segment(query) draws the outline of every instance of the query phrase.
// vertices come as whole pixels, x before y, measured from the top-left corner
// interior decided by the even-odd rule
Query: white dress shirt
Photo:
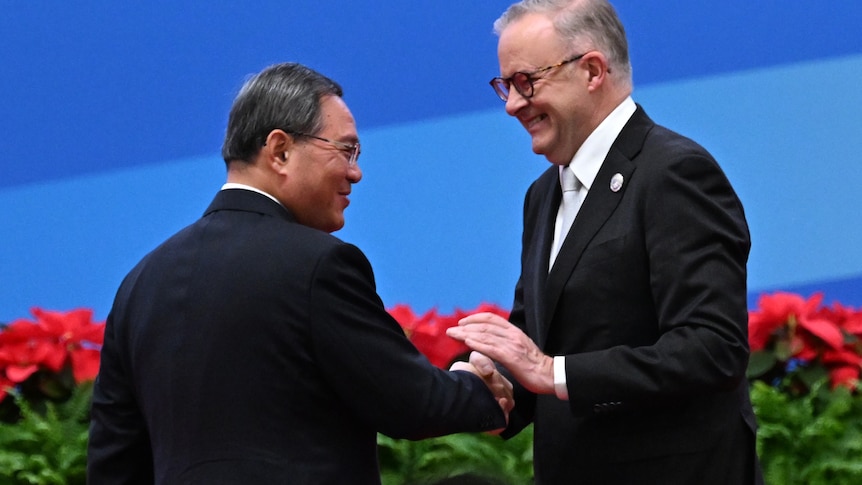
[[[221,190],[230,189],[240,189],[249,190],[258,193],[267,197],[274,201],[283,207],[283,206],[275,197],[270,194],[259,189],[251,186],[239,183],[229,182],[224,184],[221,188]]]

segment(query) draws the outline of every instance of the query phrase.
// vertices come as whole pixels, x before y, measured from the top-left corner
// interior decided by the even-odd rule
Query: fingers
[[[496,382],[494,394],[498,404],[505,415],[506,423],[508,424],[510,413],[514,407],[513,388],[512,383],[498,372],[495,371],[494,379]],[[497,430],[496,434],[503,430]]]
[[[469,357],[469,363],[478,370],[480,376],[484,378],[491,377],[496,370],[496,366],[492,359],[477,351],[472,351]]]
[[[492,313],[478,313],[463,318],[459,321],[457,326],[450,327],[446,331],[447,335],[457,340],[464,342],[468,339],[474,340],[486,345],[494,346],[495,343],[526,337],[521,330],[502,317]]]
[[[458,361],[453,363],[450,367],[449,371],[455,371],[459,370],[471,372],[481,378],[493,395],[504,414],[508,423],[508,415],[514,407],[513,386],[511,382],[505,377],[499,373],[493,360],[479,352],[473,351],[469,357],[469,362]],[[503,429],[490,432],[494,434],[499,433]]]
[[[470,315],[459,320],[458,324],[462,326],[465,325],[479,323],[484,323],[496,326],[504,326],[512,325],[504,318],[495,314],[485,312],[487,313],[478,313]]]
[[[481,313],[468,316],[460,320],[458,326],[448,328],[446,332],[448,336],[463,342],[474,351],[475,356],[471,354],[470,362],[484,378],[487,374],[485,370],[489,364],[488,359],[497,362],[511,371],[513,376],[527,389],[538,394],[553,394],[553,358],[547,355],[520,329],[503,318],[491,313]]]
[[[464,328],[460,327],[451,327],[446,330],[446,334],[450,337],[457,340],[462,341],[462,342],[466,340],[468,336],[468,332]]]
[[[473,321],[468,317],[460,321],[459,326],[450,327],[446,331],[447,335],[452,338],[463,342],[473,350],[480,352],[493,360],[501,363],[507,367],[524,356],[533,352],[535,345],[521,330],[505,320],[493,314],[487,314],[498,320],[488,323],[483,317]],[[477,318],[482,316],[478,313]]]

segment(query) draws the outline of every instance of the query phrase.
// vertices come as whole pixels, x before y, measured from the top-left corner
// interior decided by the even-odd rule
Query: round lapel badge
[[[617,173],[611,178],[610,185],[610,190],[615,193],[619,191],[623,186],[624,178],[621,173]]]

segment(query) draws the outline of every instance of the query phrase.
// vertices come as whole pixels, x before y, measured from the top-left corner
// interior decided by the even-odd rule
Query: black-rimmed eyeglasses
[[[540,68],[532,71],[526,72],[519,71],[506,78],[500,77],[493,78],[490,83],[496,93],[502,101],[507,101],[510,93],[510,89],[513,85],[515,89],[523,98],[529,98],[533,96],[534,92],[534,82],[542,78],[535,75],[546,72],[564,65],[579,60],[588,53],[584,53],[564,60],[556,64]]]
[[[360,142],[352,143],[347,143],[304,133],[286,130],[287,133],[297,136],[311,138],[328,143],[349,154],[348,166],[352,167],[356,166],[361,150]]]

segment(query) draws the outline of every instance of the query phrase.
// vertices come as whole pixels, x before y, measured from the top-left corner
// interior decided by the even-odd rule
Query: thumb
[[[490,358],[479,352],[475,351],[470,353],[469,361],[480,373],[484,377],[488,377],[492,375],[496,369],[494,362]]]

